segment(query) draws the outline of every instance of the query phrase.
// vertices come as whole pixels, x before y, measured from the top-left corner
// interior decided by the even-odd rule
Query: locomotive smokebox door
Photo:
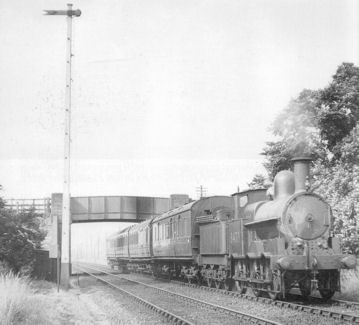
[[[323,235],[329,229],[331,213],[329,205],[320,197],[312,193],[302,193],[299,194],[289,201],[284,216],[284,224],[286,224],[292,234],[296,237],[306,240],[313,240]]]

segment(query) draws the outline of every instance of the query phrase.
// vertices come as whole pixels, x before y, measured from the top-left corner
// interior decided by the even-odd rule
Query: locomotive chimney
[[[306,191],[310,186],[310,163],[312,159],[311,158],[306,156],[307,157],[296,157],[292,159],[292,160],[294,167],[295,188],[295,192],[297,192]]]

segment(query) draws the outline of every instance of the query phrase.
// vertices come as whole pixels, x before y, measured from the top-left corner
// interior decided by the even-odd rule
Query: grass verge
[[[4,325],[19,324],[39,324],[37,325],[47,324],[43,298],[42,298],[36,296],[30,286],[29,279],[20,277],[10,272],[5,274],[0,274],[0,324]]]
[[[358,265],[355,269],[351,270],[343,270],[341,273],[341,292],[338,296],[339,299],[342,299],[354,301],[359,301],[359,269]]]

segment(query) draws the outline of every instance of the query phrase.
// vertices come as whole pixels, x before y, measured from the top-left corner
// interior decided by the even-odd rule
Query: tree
[[[350,63],[343,63],[338,68],[329,85],[322,89],[313,91],[306,89],[301,92],[297,98],[292,100],[284,110],[277,116],[272,125],[271,130],[279,140],[267,143],[262,154],[266,156],[265,167],[272,178],[278,171],[289,168],[291,157],[310,153],[314,160],[319,160],[326,166],[335,165],[342,155],[342,147],[344,139],[348,140],[348,137],[359,122],[359,68]]]
[[[271,126],[271,130],[278,140],[277,141],[267,142],[266,146],[263,150],[262,154],[266,156],[266,161],[264,165],[272,179],[280,170],[290,169],[291,165],[291,159],[295,156],[311,155],[316,159],[325,159],[327,155],[325,148],[320,137],[320,130],[318,124],[318,108],[319,92],[306,89],[299,94],[298,98],[291,100],[287,107],[278,115]]]
[[[305,89],[278,115],[273,124],[271,129],[277,140],[266,144],[263,153],[266,157],[265,166],[270,176],[274,177],[280,170],[289,169],[291,165],[290,160],[293,156],[310,154],[314,160],[312,173],[313,177],[312,188],[326,199],[332,208],[334,217],[334,232],[343,239],[343,247],[347,252],[359,254],[359,117],[359,68],[350,63],[343,63],[338,68],[329,85],[325,88],[314,91]]]
[[[337,146],[351,131],[357,124],[359,120],[359,68],[355,67],[353,63],[344,63],[339,66],[329,86],[320,91],[319,99],[320,109],[318,120],[321,136],[327,143],[328,149],[332,151],[338,159],[340,156],[340,150]]]
[[[1,199],[0,218],[0,261],[5,262],[15,272],[21,272],[24,268],[31,269],[35,256],[35,250],[41,247],[41,243],[45,237],[45,232],[40,229],[41,221],[41,216],[35,213],[31,210],[19,213],[14,212],[5,208],[3,200]]]
[[[357,125],[348,136],[343,139],[341,149],[341,158],[333,165],[327,166],[317,161],[314,166],[314,180],[313,185],[318,193],[328,201],[332,207],[334,219],[334,233],[342,238],[343,247],[346,252],[359,255],[359,163],[359,125]]]
[[[250,189],[258,189],[269,188],[271,184],[267,181],[267,179],[264,175],[260,174],[256,174],[253,178],[251,182],[247,184]]]

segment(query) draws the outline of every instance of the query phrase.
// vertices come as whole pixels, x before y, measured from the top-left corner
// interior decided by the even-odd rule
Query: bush
[[[45,232],[41,230],[41,224],[42,220],[41,216],[31,211],[16,213],[7,209],[0,207],[0,262],[4,262],[16,273],[21,273],[26,270],[28,274],[30,273],[35,259],[35,250],[41,247],[41,243],[45,237]]]
[[[359,266],[357,265],[356,269],[344,270],[341,273],[341,294],[338,295],[338,298],[348,300],[355,301],[359,301]],[[358,262],[359,264],[359,259]]]

